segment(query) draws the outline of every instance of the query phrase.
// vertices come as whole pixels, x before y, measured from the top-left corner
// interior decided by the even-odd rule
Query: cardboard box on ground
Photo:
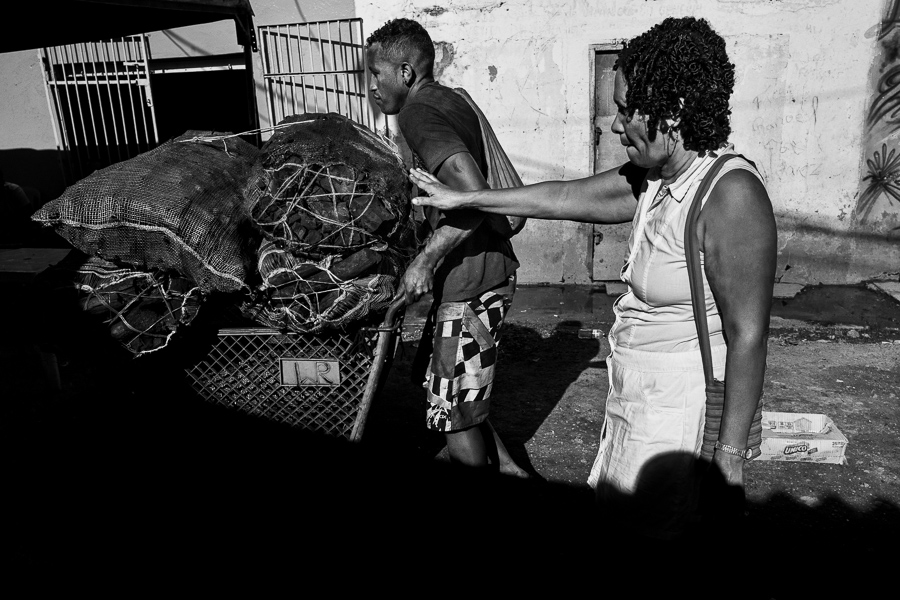
[[[762,434],[761,455],[754,460],[764,461],[786,461],[846,464],[845,451],[849,441],[836,426],[830,418],[823,414],[772,412],[762,411]]]

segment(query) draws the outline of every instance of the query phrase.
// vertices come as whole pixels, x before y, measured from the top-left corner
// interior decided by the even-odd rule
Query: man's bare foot
[[[530,478],[531,474],[526,471],[513,462],[511,461],[500,464],[499,468],[500,474],[517,477],[525,479]]]

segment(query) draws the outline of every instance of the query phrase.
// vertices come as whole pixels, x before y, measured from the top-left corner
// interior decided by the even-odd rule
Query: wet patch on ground
[[[818,285],[806,287],[793,298],[777,298],[773,300],[771,315],[784,319],[795,319],[828,326],[843,325],[852,325],[875,329],[886,329],[900,332],[900,303],[886,293],[870,289],[864,285],[855,286]]]

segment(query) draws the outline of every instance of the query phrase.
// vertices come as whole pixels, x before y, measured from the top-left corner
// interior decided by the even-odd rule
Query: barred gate
[[[157,126],[149,80],[148,57],[149,53],[147,38],[141,34],[117,39],[44,48],[40,50],[49,108],[54,117],[54,131],[58,148],[63,152],[66,184],[71,184],[98,169],[133,157],[158,145]]]
[[[335,20],[289,24],[258,26],[258,35],[262,56],[264,81],[270,124],[275,125],[287,116],[309,112],[334,112],[345,116],[375,131],[375,112],[367,97],[367,76],[362,23],[360,18]]]

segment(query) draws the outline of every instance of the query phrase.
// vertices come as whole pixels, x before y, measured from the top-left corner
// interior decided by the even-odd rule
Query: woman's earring
[[[672,156],[674,154],[674,150],[677,145],[678,141],[678,131],[670,127],[668,134],[670,148],[669,151],[669,156]]]

